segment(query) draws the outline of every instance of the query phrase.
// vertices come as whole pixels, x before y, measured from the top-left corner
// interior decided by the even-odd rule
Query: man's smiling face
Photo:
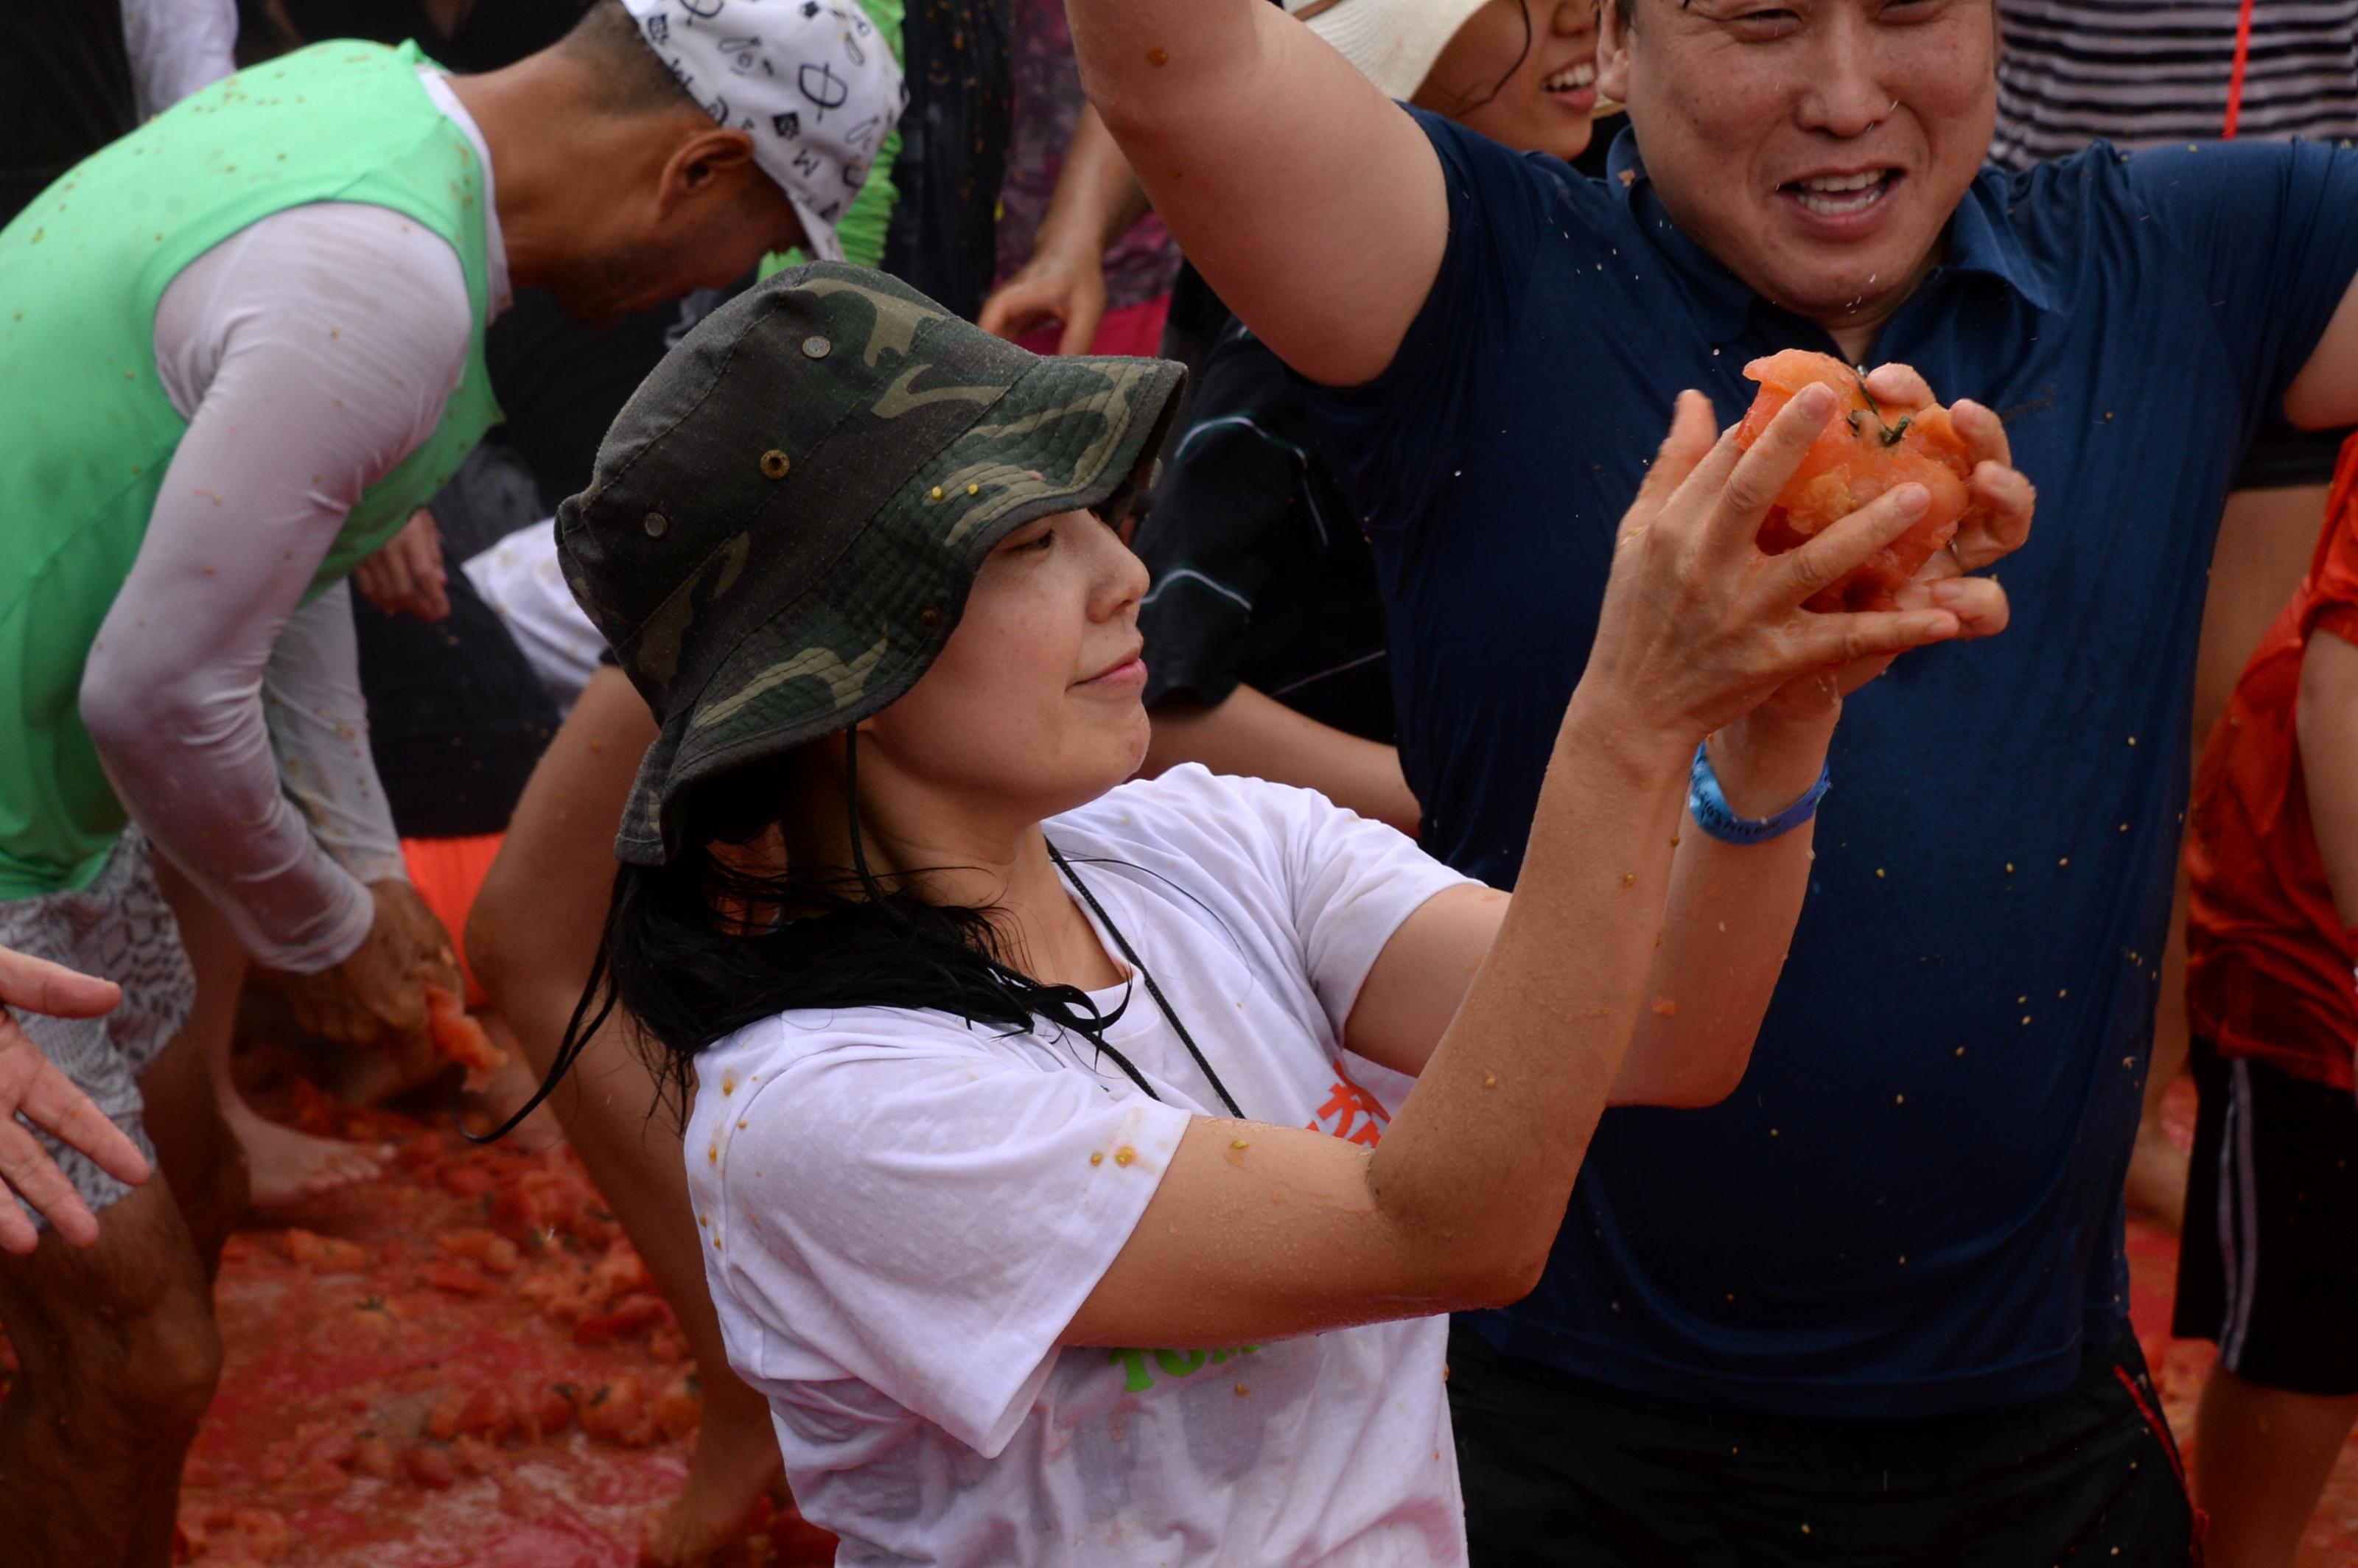
[[[1626,102],[1654,189],[1677,224],[1765,297],[1834,329],[1876,326],[1887,318],[1932,263],[1944,225],[1985,158],[1996,114],[1996,22],[1990,0],[1606,0],[1599,72],[1604,93]]]

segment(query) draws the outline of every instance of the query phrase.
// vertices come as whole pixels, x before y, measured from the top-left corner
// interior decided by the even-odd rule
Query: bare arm
[[[2336,906],[2346,929],[2358,923],[2358,647],[2321,627],[2310,633],[2304,654],[2296,712],[2296,730],[2313,828]]]
[[[1813,822],[1759,845],[1732,845],[1709,837],[1682,810],[1671,843],[1669,889],[1632,1039],[1608,1095],[1608,1104],[1694,1107],[1717,1103],[1740,1082],[1777,979],[1803,893],[1813,839]],[[1350,1014],[1346,1043],[1355,1053],[1412,1076],[1422,1075],[1507,916],[1509,894],[1462,888],[1434,898],[1401,926],[1373,968]],[[1814,782],[1834,719],[1831,710],[1819,721],[1782,727],[1773,736],[1747,738],[1740,725],[1712,738],[1716,773],[1737,814],[1768,817],[1800,797]]]
[[[1387,367],[1437,276],[1447,239],[1448,208],[1438,157],[1418,126],[1319,38],[1265,0],[1070,0],[1068,10],[1087,91],[1164,222],[1225,302],[1292,367],[1316,381],[1341,385],[1368,381]]]
[[[1015,341],[1050,319],[1062,323],[1059,354],[1087,353],[1107,305],[1103,256],[1149,210],[1145,192],[1095,109],[1083,105],[1049,208],[1035,236],[1032,259],[987,298],[978,321],[984,330]]]
[[[470,965],[501,1012],[509,1018],[533,1065],[546,1073],[593,966],[617,870],[611,848],[641,761],[658,732],[646,704],[618,669],[601,666],[590,681],[527,783],[500,849],[472,906],[464,935]],[[554,1096],[560,1115],[569,1121],[580,1079],[569,1074]]]
[[[1152,737],[1142,775],[1152,777],[1184,762],[1197,762],[1215,772],[1242,774],[1317,790],[1336,804],[1370,819],[1385,822],[1412,838],[1418,834],[1420,808],[1402,774],[1397,750],[1335,729],[1292,709],[1251,687],[1241,686],[1217,705],[1174,697],[1152,709]]]
[[[2332,428],[2358,422],[2358,279],[2353,279],[2317,345],[2287,390],[2282,402],[2286,417],[2298,427],[2313,430]]]
[[[1926,502],[1919,487],[1903,487],[1786,557],[1761,557],[1755,543],[1760,515],[1830,411],[1831,397],[1797,398],[1750,455],[1712,439],[1708,404],[1690,394],[1632,511],[1606,596],[1596,644],[1563,723],[1532,828],[1520,887],[1417,1086],[1372,1151],[1309,1131],[1205,1118],[1192,1122],[1134,1232],[1064,1336],[1074,1344],[1220,1344],[1512,1301],[1530,1290],[1542,1268],[1593,1130],[1648,1007],[1654,943],[1668,900],[1687,765],[1698,738],[1736,720],[1796,676],[1957,634],[1961,622],[1945,610],[1811,616],[1798,608],[1815,588],[1899,532]],[[1751,936],[1781,953],[1790,928]]]

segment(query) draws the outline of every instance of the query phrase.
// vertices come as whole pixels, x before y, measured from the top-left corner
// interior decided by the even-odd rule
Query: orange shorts
[[[472,904],[503,842],[503,833],[449,838],[403,838],[402,849],[414,887],[450,934],[465,982],[466,1004],[471,1011],[483,1007],[490,1000],[467,965],[463,937]]]

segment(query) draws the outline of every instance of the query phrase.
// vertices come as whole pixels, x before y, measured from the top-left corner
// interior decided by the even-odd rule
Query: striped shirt
[[[1998,69],[1998,116],[1991,151],[1992,161],[2014,168],[2077,152],[2100,136],[2129,148],[2219,137],[2226,117],[2240,5],[2234,0],[1999,0],[2003,42]],[[2237,135],[2246,137],[2343,139],[2358,136],[2358,0],[2255,0]]]

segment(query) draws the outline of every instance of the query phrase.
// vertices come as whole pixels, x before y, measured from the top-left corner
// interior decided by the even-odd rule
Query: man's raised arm
[[[1184,251],[1238,317],[1293,368],[1314,380],[1345,386],[1371,379],[1388,365],[1437,275],[1447,239],[1448,210],[1439,159],[1416,124],[1322,40],[1267,0],[1067,0],[1068,12],[1087,92]]]

